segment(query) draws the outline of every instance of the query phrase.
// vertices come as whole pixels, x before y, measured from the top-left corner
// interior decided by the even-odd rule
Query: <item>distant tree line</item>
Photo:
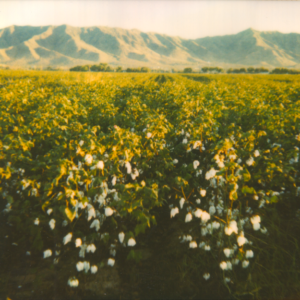
[[[276,68],[269,73],[271,74],[291,74],[295,75],[300,74],[300,70],[292,69],[280,68]]]
[[[233,69],[231,68],[226,71],[228,72],[226,73],[231,74],[245,73],[252,74],[265,73],[269,73],[269,70],[263,67],[258,68],[248,67],[250,68],[245,69],[247,68]]]
[[[169,71],[160,69],[151,69],[147,67],[143,67],[131,68],[124,69],[120,66],[113,68],[106,63],[101,63],[97,65],[90,65],[76,66],[70,69],[70,71],[83,72],[123,72],[146,73],[151,72],[158,73],[169,73]],[[257,68],[251,67],[246,68],[237,68],[235,69],[231,68],[226,71],[227,74],[257,74],[261,73],[278,74],[300,74],[299,70],[283,68],[275,68],[270,73],[269,69],[262,67]],[[182,71],[174,69],[172,69],[171,73],[224,73],[224,69],[217,67],[204,67],[199,71],[195,71],[190,67],[185,67]],[[56,70],[56,69],[49,67],[48,66],[47,70]]]
[[[145,73],[150,72],[150,69],[146,67],[134,68],[128,68],[124,70],[123,69],[121,66],[116,67],[115,69],[110,66],[106,63],[101,63],[97,65],[88,65],[76,66],[72,68],[70,68],[70,71],[81,72],[90,72],[88,71],[95,72],[136,72]]]

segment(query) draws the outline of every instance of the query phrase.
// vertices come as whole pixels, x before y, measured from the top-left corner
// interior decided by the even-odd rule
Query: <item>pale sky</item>
[[[295,32],[300,33],[300,1],[202,1],[174,1],[170,0],[166,1],[154,0],[150,1],[142,0],[131,1],[127,0],[115,1],[85,1],[81,0],[63,1],[56,1],[46,0],[38,1],[16,0],[4,1],[0,0],[0,28],[16,25],[26,25],[37,26],[66,24],[77,27],[100,26],[117,27],[127,29],[136,29],[146,32],[155,32],[185,38],[196,38],[237,33],[251,27],[260,31],[279,31],[283,33]]]

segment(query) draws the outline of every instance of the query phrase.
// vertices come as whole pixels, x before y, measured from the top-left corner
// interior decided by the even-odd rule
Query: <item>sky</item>
[[[155,32],[190,39],[212,36],[232,34],[251,28],[261,31],[279,31],[283,33],[295,32],[300,34],[300,1],[229,1],[225,0],[221,1],[190,1],[186,0],[182,1],[138,0],[134,1],[124,0],[117,1],[113,0],[107,1],[102,0],[86,1],[80,0],[64,1],[58,0],[54,1],[48,0],[34,1],[20,0],[0,1],[0,28],[16,25],[22,26],[27,25],[35,26],[56,25],[66,24],[77,27],[101,26],[116,27],[127,29],[137,29],[144,32]]]

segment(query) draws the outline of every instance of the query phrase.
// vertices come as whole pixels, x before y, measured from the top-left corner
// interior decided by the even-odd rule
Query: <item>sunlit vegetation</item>
[[[280,75],[216,75],[142,74],[12,71],[7,70],[0,73],[0,207],[1,211],[0,242],[1,251],[0,296],[15,299],[42,299],[60,290],[63,299],[82,299],[97,275],[116,269],[123,283],[115,299],[216,299],[296,299],[300,297],[299,273],[300,205],[299,149],[300,145],[300,85],[298,76]],[[17,284],[14,280],[20,269],[27,277],[40,274],[38,278]]]

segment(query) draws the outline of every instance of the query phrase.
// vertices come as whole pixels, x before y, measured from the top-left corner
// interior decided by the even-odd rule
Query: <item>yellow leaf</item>
[[[76,215],[76,210],[73,214],[72,212],[69,208],[65,208],[65,212],[69,220],[72,222]]]

